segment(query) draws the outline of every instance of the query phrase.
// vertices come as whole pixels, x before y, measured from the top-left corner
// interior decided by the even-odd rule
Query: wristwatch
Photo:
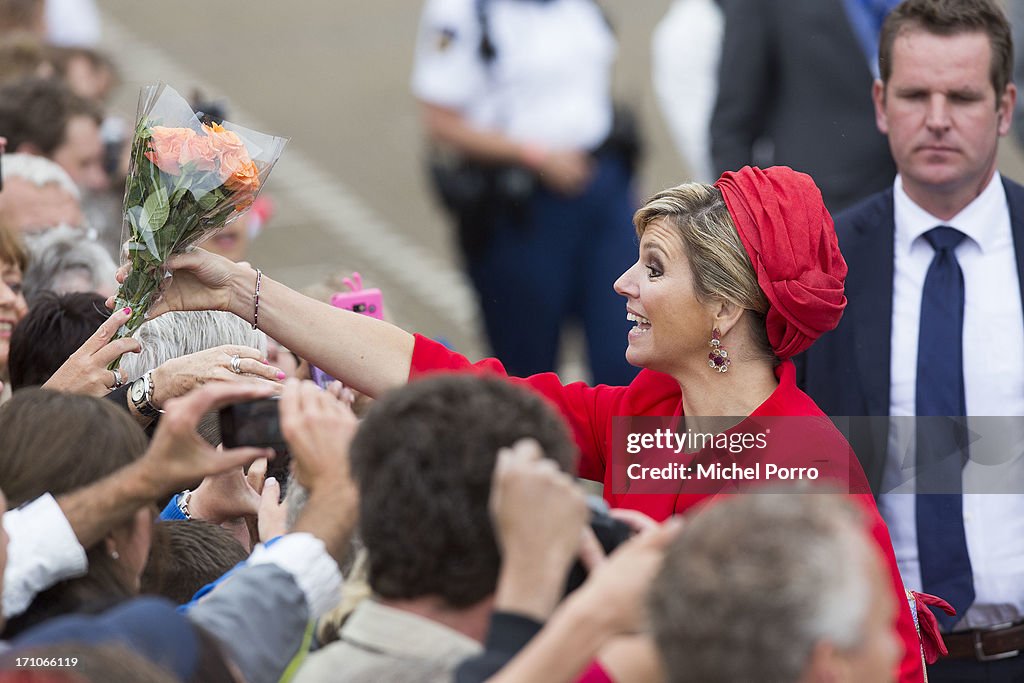
[[[137,411],[145,417],[151,418],[155,418],[162,412],[154,406],[152,402],[154,391],[154,385],[152,379],[152,371],[148,371],[141,377],[133,382],[130,388],[129,397]]]
[[[191,520],[192,516],[189,507],[193,493],[191,490],[186,489],[177,496],[177,506],[182,515],[187,519]]]

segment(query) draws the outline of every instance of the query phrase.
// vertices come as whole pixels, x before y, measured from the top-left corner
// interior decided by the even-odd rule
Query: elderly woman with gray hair
[[[286,377],[281,369],[269,365],[266,359],[267,336],[232,315],[213,311],[175,313],[145,322],[134,337],[141,344],[141,352],[122,357],[120,372],[129,385],[127,399],[132,411],[144,418],[156,418],[166,400],[186,394],[194,388],[211,381],[237,381],[241,379],[261,383],[278,383]],[[207,428],[200,431],[219,444],[219,433],[214,430],[215,423],[206,419]]]
[[[25,297],[30,302],[44,290],[60,294],[79,292],[95,292],[105,297],[111,296],[115,289],[114,277],[117,267],[112,257],[100,243],[91,238],[82,230],[64,225],[40,233],[25,235],[25,242],[30,254],[29,265],[24,278]]]
[[[131,383],[127,399],[134,411],[146,417],[158,410],[165,400],[187,393],[197,386],[213,381],[247,381],[278,384],[286,374],[266,361],[267,336],[237,317],[225,312],[196,311],[171,313],[145,322],[134,337],[142,346],[140,353],[123,356],[121,370]],[[262,461],[251,467],[248,479],[241,468],[198,482],[194,490],[186,490],[174,498],[161,514],[162,519],[200,518],[226,527],[247,549],[255,539],[244,518],[256,516],[260,507],[267,462]],[[217,413],[210,413],[200,421],[198,432],[213,445],[219,445],[221,439]],[[271,486],[276,494],[279,489],[276,479]]]
[[[265,359],[266,339],[262,332],[252,333],[248,326],[235,324],[230,315],[209,312],[185,314],[147,322],[135,337],[110,342],[112,334],[127,318],[127,313],[117,310],[59,367],[50,370],[43,388],[107,398],[124,406],[141,426],[148,426],[157,417],[168,400],[184,395],[196,387],[212,381],[242,381],[278,384],[286,375],[281,369],[271,365]],[[57,305],[48,307],[50,317],[55,319],[64,315],[63,301],[67,295],[57,295]],[[118,371],[107,370],[108,363],[116,357],[122,358]],[[43,329],[55,321],[41,320],[34,328]],[[32,339],[23,339],[23,345],[33,346]]]
[[[263,332],[253,329],[242,320],[228,313],[212,311],[175,312],[149,320],[142,325],[135,336],[142,346],[140,353],[123,357],[122,368],[128,381],[140,378],[148,371],[172,360],[195,354],[206,353],[211,362],[205,367],[211,372],[200,375],[194,373],[192,382],[201,383],[214,380],[233,380],[235,375],[246,375],[255,380],[277,381],[284,378],[281,371],[266,364],[267,338]]]

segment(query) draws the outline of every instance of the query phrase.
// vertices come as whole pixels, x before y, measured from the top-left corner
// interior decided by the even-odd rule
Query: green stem
[[[128,320],[117,331],[111,341],[132,336],[146,320],[146,315],[153,301],[154,295],[158,293],[163,279],[162,268],[153,269],[146,269],[144,277],[132,277],[120,286],[115,298],[115,308],[131,307],[132,312]],[[108,369],[117,371],[120,361],[120,356],[108,365]]]

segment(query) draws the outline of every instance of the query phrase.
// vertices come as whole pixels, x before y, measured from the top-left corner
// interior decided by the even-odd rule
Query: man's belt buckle
[[[995,661],[1012,658],[1020,655],[1020,649],[990,655],[985,653],[982,641],[983,634],[1012,627],[1015,622],[1006,622],[988,627],[974,630],[973,635],[973,640],[975,656],[978,661],[984,662]]]

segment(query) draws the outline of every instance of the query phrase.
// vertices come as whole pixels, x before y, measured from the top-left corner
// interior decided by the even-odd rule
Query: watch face
[[[135,402],[141,402],[145,397],[146,391],[144,381],[138,380],[132,384],[131,391],[131,399]]]

